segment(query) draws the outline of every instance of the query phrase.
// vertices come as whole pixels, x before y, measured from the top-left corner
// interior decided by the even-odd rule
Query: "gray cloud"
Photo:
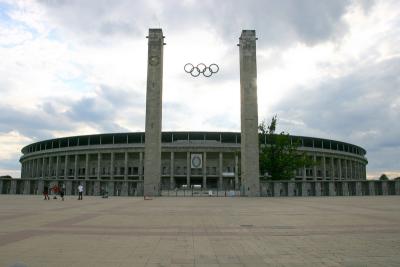
[[[328,81],[311,90],[306,90],[302,88],[298,88],[297,92],[275,106],[276,111],[279,117],[286,121],[283,128],[293,134],[299,134],[310,135],[310,133],[318,133],[324,137],[350,142],[364,147],[367,151],[367,156],[370,163],[369,168],[374,170],[379,169],[399,169],[398,159],[400,158],[400,126],[398,122],[400,111],[399,99],[400,91],[400,81],[398,77],[400,70],[400,57],[369,65],[356,70],[347,76]],[[391,159],[386,158],[389,156],[382,157],[388,151]],[[300,125],[290,122],[301,121]]]
[[[117,89],[107,86],[102,86],[95,96],[91,97],[84,97],[75,102],[63,99],[58,99],[46,100],[33,109],[25,110],[17,109],[12,106],[0,106],[0,132],[9,132],[16,129],[23,135],[39,140],[54,138],[54,131],[74,131],[80,128],[82,123],[90,125],[102,132],[112,132],[129,131],[126,127],[119,125],[116,121],[120,118],[127,118],[135,124],[141,126],[144,120],[144,114],[143,112],[145,104],[144,96],[122,89]],[[57,108],[59,106],[68,106],[68,110],[62,111]]]
[[[357,3],[367,10],[375,2],[371,0],[355,0],[351,1],[343,0],[305,0],[301,1],[293,0],[269,1],[246,0],[234,1],[196,1],[192,4],[176,0],[170,0],[167,5],[164,1],[131,1],[127,0],[109,1],[81,1],[73,0],[71,1],[39,1],[48,9],[48,16],[68,30],[78,35],[84,33],[84,38],[98,38],[92,41],[105,42],[114,35],[123,35],[128,38],[145,36],[148,27],[161,27],[165,29],[166,35],[173,33],[179,34],[183,31],[191,31],[201,28],[206,28],[224,37],[227,42],[236,42],[241,30],[245,28],[253,28],[257,30],[260,37],[260,45],[266,45],[281,46],[296,41],[312,44],[332,38],[345,32],[347,27],[341,18],[351,4]]]
[[[56,112],[48,113],[44,110],[39,109],[31,110],[23,110],[17,109],[12,106],[0,106],[0,132],[6,133],[16,129],[23,135],[36,139],[46,139],[52,137],[52,132],[58,130],[68,130],[71,125],[66,123],[64,119],[61,114]],[[48,105],[45,106],[48,108]]]
[[[70,108],[66,113],[67,117],[74,121],[84,122],[104,131],[109,132],[128,131],[128,129],[114,122],[119,118],[127,117],[138,125],[142,120],[143,114],[141,111],[145,109],[145,100],[144,96],[129,90],[114,88],[109,86],[103,85],[94,97],[85,97],[76,102],[70,104]],[[127,113],[127,109],[132,107],[138,113]]]

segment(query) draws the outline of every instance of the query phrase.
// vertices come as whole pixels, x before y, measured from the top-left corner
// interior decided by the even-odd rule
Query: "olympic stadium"
[[[42,180],[49,184],[55,181],[62,183],[69,182],[69,190],[74,194],[79,183],[85,182],[86,194],[91,195],[98,195],[104,190],[113,195],[143,195],[143,188],[145,133],[141,132],[133,133],[116,133],[68,137],[52,139],[38,142],[28,145],[22,149],[21,166],[21,179],[32,179],[30,193],[38,193],[38,181]],[[241,191],[241,153],[240,148],[242,135],[238,132],[162,132],[161,170],[160,185],[161,190],[189,189],[193,188],[218,191]],[[289,136],[292,141],[300,141],[299,151],[304,152],[316,163],[313,167],[298,169],[293,176],[293,181],[360,181],[366,179],[366,151],[359,146],[339,141],[310,137],[298,136]],[[264,175],[260,174],[260,180],[264,181]]]

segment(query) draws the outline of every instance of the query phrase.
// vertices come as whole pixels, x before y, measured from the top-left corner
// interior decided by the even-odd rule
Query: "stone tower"
[[[241,168],[242,192],[247,196],[260,196],[259,185],[259,149],[258,126],[258,115],[257,92],[257,76],[256,53],[256,39],[257,41],[255,30],[243,30],[239,39],[240,73],[241,110]]]
[[[144,173],[144,196],[154,196],[159,194],[159,189],[161,173],[161,138],[162,116],[162,92],[163,70],[163,54],[164,38],[162,29],[149,29],[148,42],[148,54],[147,77],[146,110],[145,135]]]

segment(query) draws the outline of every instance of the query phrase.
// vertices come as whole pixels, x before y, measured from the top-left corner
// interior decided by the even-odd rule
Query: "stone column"
[[[174,189],[175,188],[174,171],[174,153],[175,152],[171,151],[170,158],[170,189]]]
[[[33,158],[31,161],[31,177],[34,178],[35,178],[35,161]]]
[[[99,196],[100,194],[100,181],[94,181],[94,186],[93,193],[95,196]]]
[[[164,37],[161,29],[149,29],[148,44],[147,86],[146,103],[145,147],[144,180],[144,195],[151,196],[159,194],[159,190],[161,173],[161,138],[162,116],[162,92],[163,70],[163,55]]]
[[[142,180],[143,180],[143,152],[140,152],[139,155],[139,171],[138,169],[139,179]]]
[[[370,196],[374,196],[375,194],[375,182],[373,181],[369,181],[368,184],[369,194]]]
[[[78,177],[78,154],[75,154],[74,167],[74,179],[76,180]]]
[[[388,195],[389,191],[388,193],[388,182],[386,181],[382,181],[381,185],[382,187],[382,195]]]
[[[40,172],[39,169],[40,171],[39,164],[40,166],[39,162],[39,158],[37,158],[36,161],[36,176],[35,174],[36,178],[40,178],[41,176],[39,172]]]
[[[294,191],[295,183],[293,182],[288,182],[288,196],[290,197],[294,196]]]
[[[64,179],[68,179],[69,172],[68,167],[68,157],[69,157],[67,153],[65,156],[65,160],[64,175]]]
[[[114,181],[110,181],[109,183],[108,181],[108,195],[113,196],[114,196]]]
[[[66,191],[66,195],[71,195],[74,189],[72,187],[72,181],[65,181]]]
[[[23,194],[26,195],[30,194],[30,180],[25,180],[24,183],[24,189]],[[1,190],[0,192],[1,194]]]
[[[304,196],[308,196],[307,185],[307,183],[303,181],[301,184],[302,191],[301,195]]]
[[[362,187],[361,182],[356,182],[356,196],[362,196]]]
[[[343,196],[349,196],[348,183],[343,181],[342,183],[341,181],[342,187],[342,192]]]
[[[101,169],[100,171],[101,165],[101,153],[98,153],[97,162],[97,179],[100,180],[101,176]]]
[[[28,178],[29,176],[29,161],[25,161],[25,168],[24,177]]]
[[[330,162],[331,176],[331,180],[334,180],[335,176],[335,172],[334,159],[332,155],[330,158]]]
[[[349,169],[350,180],[354,180],[353,173],[353,164],[352,160],[349,160],[349,166],[350,164]]]
[[[274,196],[277,197],[275,196],[280,196],[281,183],[279,182],[274,182],[273,185]]]
[[[28,164],[27,167],[28,165],[27,172],[27,177],[32,177],[32,167],[31,160],[28,160],[27,163]]]
[[[321,196],[321,182],[315,182],[315,196]]]
[[[207,174],[206,170],[208,169],[206,169],[207,163],[207,153],[205,152],[203,152],[203,179],[202,184],[203,182],[203,188],[206,189],[207,187],[207,182],[206,184],[207,178]]]
[[[10,190],[10,194],[16,194],[17,181],[14,179],[12,179],[11,182]]]
[[[31,162],[32,160],[32,178],[36,178],[36,170],[37,166],[36,163],[36,159],[32,159]]]
[[[46,177],[45,170],[45,157],[43,157],[42,160],[41,173],[40,177],[45,178]]]
[[[38,159],[36,159],[34,160],[35,164],[34,168],[35,168],[34,174],[34,178],[39,178],[39,163]]]
[[[222,190],[223,188],[223,156],[222,152],[219,152],[219,169],[218,186],[219,190]]]
[[[125,152],[124,155],[124,180],[128,180],[128,156],[129,158],[128,152]]]
[[[90,169],[88,168],[90,168],[89,165],[89,158],[90,160],[89,156],[90,157],[88,153],[86,153],[85,158],[85,179],[88,180],[89,178]]]
[[[339,174],[338,172],[339,177],[339,181],[340,180],[344,179],[342,177],[342,167],[341,163],[342,159],[340,158],[338,158],[338,165],[339,171],[338,169]]]
[[[48,158],[48,165],[47,172],[48,170],[48,175],[47,175],[49,178],[52,177],[52,164],[53,166],[52,162],[52,158],[50,155]]]
[[[110,177],[112,181],[114,178],[114,156],[115,156],[114,152],[111,152],[111,156],[110,167]]]
[[[326,179],[326,160],[325,155],[322,155],[322,173],[323,171],[322,177],[325,182]]]
[[[121,196],[128,196],[128,182],[126,181],[125,180],[122,184],[121,192]]]
[[[344,160],[345,164],[345,179],[348,180],[349,180],[348,164],[348,160],[346,159]]]
[[[58,179],[59,179],[60,165],[60,157],[58,154],[56,157],[56,171],[55,178]]]
[[[239,39],[240,71],[240,84],[241,106],[241,177],[245,195],[250,196],[260,196],[259,179],[259,151],[258,128],[258,115],[257,92],[257,75],[256,52],[256,39],[257,41],[255,30],[243,30]]]
[[[302,180],[305,181],[306,179],[306,170],[305,166],[303,166],[302,171]]]
[[[239,190],[239,168],[238,155],[239,154],[235,153],[235,190]]]
[[[317,180],[317,165],[316,167],[317,161],[315,153],[313,156],[313,164],[314,162],[313,169],[313,180]]]
[[[329,182],[328,186],[329,192],[329,196],[336,196],[335,187],[335,186],[334,182]],[[332,162],[332,159],[331,160]]]
[[[396,180],[395,183],[395,195],[400,195],[400,180]]]
[[[190,180],[191,167],[190,162],[190,152],[187,152],[186,165],[186,178],[187,182],[186,183],[188,187],[191,185]]]
[[[44,181],[43,180],[39,180],[38,183],[38,194],[42,194],[44,187]]]

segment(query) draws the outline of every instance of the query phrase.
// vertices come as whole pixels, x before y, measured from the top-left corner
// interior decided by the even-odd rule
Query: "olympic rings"
[[[211,77],[212,75],[213,74],[218,72],[219,71],[219,67],[218,65],[214,63],[208,66],[208,67],[203,63],[199,63],[196,67],[192,64],[191,63],[187,63],[184,67],[184,71],[191,74],[191,76],[196,77],[197,77],[201,74],[206,77]]]

